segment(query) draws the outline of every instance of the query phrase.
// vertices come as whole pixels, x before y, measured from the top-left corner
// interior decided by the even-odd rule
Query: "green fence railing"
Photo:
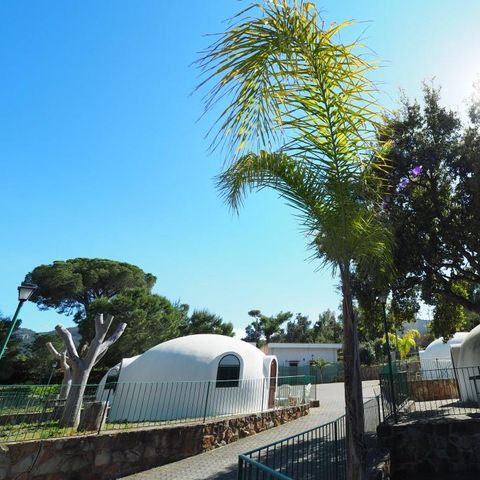
[[[261,413],[265,411],[309,403],[310,399],[315,399],[315,390],[310,377],[300,376],[278,377],[276,382],[266,378],[210,381],[156,382],[115,382],[87,385],[83,399],[83,407],[82,415],[88,416],[92,410],[85,407],[96,402],[96,410],[103,409],[100,416],[102,421],[98,427],[98,431],[139,428],[189,422],[205,422],[211,419],[236,415]],[[37,386],[20,385],[16,386],[0,386],[0,443],[5,443],[73,435],[84,433],[92,433],[92,428],[79,432],[78,429],[60,427],[66,403],[60,396],[61,385]],[[82,425],[93,425],[86,420]]]
[[[321,368],[307,365],[294,367],[286,366],[279,366],[279,377],[288,376],[301,375],[311,377],[313,383],[319,384],[322,383],[330,383],[343,381],[343,364],[339,363],[333,363]]]
[[[240,455],[238,462],[238,480],[289,480],[293,479],[312,480],[318,479],[325,480],[341,480],[345,479],[346,461],[345,428],[345,414],[335,420]],[[375,432],[377,427],[382,420],[379,397],[375,397],[364,403],[365,417],[365,432]]]
[[[392,378],[388,373],[380,374],[381,404],[385,420],[399,420],[401,415],[420,416],[433,416],[463,414],[473,414],[478,415],[480,404],[480,366],[449,368],[447,363],[437,363],[436,368],[430,369],[421,368],[414,371],[394,369]]]

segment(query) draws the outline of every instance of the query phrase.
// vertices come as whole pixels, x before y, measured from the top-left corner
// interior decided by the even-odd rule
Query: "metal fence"
[[[381,374],[380,379],[382,406],[385,419],[389,420],[398,421],[400,417],[407,415],[414,416],[432,416],[458,414],[480,415],[480,367],[472,367],[454,368],[439,364],[439,368],[431,369],[421,369],[417,372],[398,371],[394,373],[392,378],[389,374]]]
[[[82,434],[100,433],[100,431],[136,428],[145,428],[169,424],[193,422],[205,422],[214,418],[256,413],[292,406],[305,404],[315,397],[315,390],[304,376],[278,378],[282,386],[270,383],[269,379],[230,380],[218,381],[165,382],[151,383],[140,382],[118,383],[103,383],[92,385],[87,385],[83,399],[83,417],[89,404],[96,402],[102,410],[97,432],[60,427],[60,420],[64,411],[65,401],[59,398],[61,385],[37,386],[22,385],[18,386],[0,386],[0,442],[5,443]]]
[[[332,363],[320,368],[313,365],[287,366],[279,366],[279,376],[285,376],[304,375],[312,378],[312,382],[317,384],[341,382],[344,382],[344,366],[342,362]],[[378,380],[381,373],[385,373],[384,371],[386,367],[383,365],[370,365],[372,366],[362,365],[360,371],[362,381],[373,380]],[[415,361],[397,361],[393,363],[397,370],[407,369],[410,371],[417,371],[420,367],[420,363]]]
[[[240,455],[238,463],[238,480],[271,480],[275,479],[288,480],[294,479],[311,480],[315,479],[330,480],[341,480],[345,479],[346,461],[345,428],[345,415],[333,421]],[[375,432],[377,427],[382,420],[379,396],[365,402],[365,432]]]

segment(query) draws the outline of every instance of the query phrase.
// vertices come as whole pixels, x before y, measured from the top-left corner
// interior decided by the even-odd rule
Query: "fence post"
[[[243,460],[239,455],[238,460],[238,474],[237,479],[239,480],[243,480],[244,477],[243,472],[243,468],[244,464]]]
[[[338,479],[339,477],[339,469],[338,448],[338,429],[337,420],[335,420],[334,423],[334,441],[335,461],[335,478]]]
[[[205,423],[207,412],[209,396],[210,385],[211,383],[209,380],[207,384],[207,389],[205,405],[203,420],[203,423]]]
[[[380,425],[382,421],[381,418],[380,399],[380,395],[376,396],[377,405],[378,417],[379,423]]]
[[[264,411],[264,404],[265,388],[265,384],[267,379],[265,378],[263,379],[262,392],[262,397],[261,410],[262,415]]]
[[[107,398],[106,400],[104,409],[99,427],[97,433],[98,434],[100,434],[101,433],[101,429],[105,419],[107,410],[108,409],[109,401],[110,396],[112,388],[109,388]]]

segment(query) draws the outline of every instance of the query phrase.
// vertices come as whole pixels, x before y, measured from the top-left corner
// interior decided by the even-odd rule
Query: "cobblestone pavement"
[[[317,397],[320,401],[320,407],[310,409],[309,415],[277,427],[243,439],[220,448],[176,462],[122,478],[132,480],[236,480],[238,455],[245,452],[282,439],[330,421],[344,414],[345,406],[343,388],[343,383],[317,385],[316,391]],[[379,393],[378,381],[365,381],[363,385],[363,393],[365,401]]]

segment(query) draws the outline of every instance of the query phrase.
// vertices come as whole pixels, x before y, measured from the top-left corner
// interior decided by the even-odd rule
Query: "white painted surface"
[[[472,378],[480,375],[480,324],[468,333],[460,347],[455,347],[454,355],[453,357],[455,362],[456,374],[460,391],[460,396],[462,401],[470,401],[477,402],[480,400],[477,396],[477,392],[480,393],[480,379]]]
[[[309,366],[311,361],[322,359],[331,363],[336,363],[338,359],[338,351],[342,348],[341,344],[287,343],[270,343],[268,346],[268,353],[277,357],[280,366],[289,366],[289,362],[294,361],[299,361],[298,366]]]
[[[119,366],[113,367],[102,380],[96,398],[108,399],[111,406],[108,421],[146,421],[191,418],[236,413],[251,413],[261,411],[268,408],[268,393],[270,366],[275,357],[264,353],[255,347],[237,339],[220,335],[203,334],[177,338],[156,346],[137,357],[122,360],[118,382],[115,391],[104,389],[106,377]],[[228,354],[236,355],[240,363],[239,387],[217,388],[216,380],[219,361]]]
[[[423,378],[428,379],[447,378],[453,376],[451,354],[450,350],[453,345],[461,345],[464,340],[468,336],[468,332],[456,332],[454,336],[445,343],[443,341],[443,336],[435,340],[428,345],[425,350],[419,352],[420,362]]]

